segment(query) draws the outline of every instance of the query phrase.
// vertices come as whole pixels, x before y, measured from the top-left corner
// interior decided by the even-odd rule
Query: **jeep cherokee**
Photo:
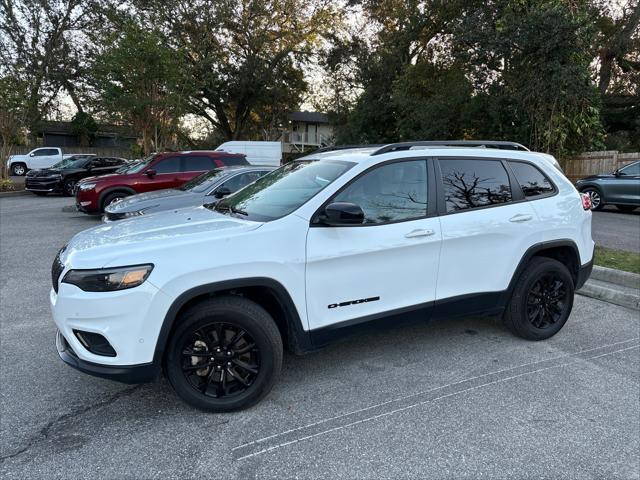
[[[63,361],[86,373],[132,383],[154,380],[163,370],[179,396],[193,406],[210,411],[226,411],[248,407],[267,395],[276,380],[282,363],[283,346],[299,354],[370,327],[395,327],[407,321],[481,314],[501,316],[509,330],[529,340],[544,340],[558,333],[571,314],[574,292],[590,275],[594,247],[588,196],[582,196],[556,166],[552,157],[507,144],[485,148],[447,147],[425,142],[327,151],[282,166],[213,206],[182,209],[97,226],[77,234],[56,256],[52,269],[51,309],[58,328],[56,345]]]

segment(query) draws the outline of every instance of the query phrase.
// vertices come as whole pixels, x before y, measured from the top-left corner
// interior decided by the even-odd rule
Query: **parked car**
[[[631,212],[640,205],[640,160],[639,160],[618,169],[611,173],[595,175],[587,177],[576,182],[576,186],[580,192],[588,194],[591,200],[592,210],[600,210],[606,205],[614,205],[620,210],[624,212]]]
[[[105,214],[103,218],[105,222],[113,221],[175,209],[213,203],[234,192],[250,184],[274,169],[276,167],[246,167],[239,166],[217,168],[196,177],[178,188],[161,190],[134,195],[111,204],[105,208]]]
[[[104,211],[105,207],[128,196],[151,191],[177,187],[206,171],[225,166],[248,165],[244,155],[207,151],[190,151],[186,152],[167,152],[152,155],[142,161],[133,163],[126,168],[114,174],[98,177],[90,177],[78,182],[75,193],[77,210],[87,213],[100,213]]]
[[[152,215],[106,224],[78,233],[57,255],[52,266],[51,310],[58,329],[57,346],[62,361],[86,373],[133,383],[151,381],[164,370],[177,394],[194,407],[212,411],[228,411],[254,405],[270,391],[280,371],[284,345],[297,354],[313,350],[342,337],[377,327],[397,327],[405,322],[463,315],[499,315],[514,333],[528,340],[544,340],[558,333],[571,314],[575,290],[583,285],[592,270],[593,251],[589,197],[581,194],[548,158],[535,152],[464,147],[415,149],[408,144],[324,152],[312,156],[313,160],[288,163],[212,206],[181,209],[171,215]]]
[[[73,195],[75,186],[78,181],[89,176],[97,176],[114,172],[128,163],[126,159],[114,157],[98,157],[82,155],[67,158],[52,167],[48,169],[30,170],[25,177],[25,189],[31,191],[37,195],[46,195],[51,192],[60,193],[69,196]]]
[[[76,156],[79,154],[63,154],[62,149],[54,147],[45,147],[41,148],[37,148],[24,155],[12,155],[8,157],[7,164],[8,168],[12,175],[23,176],[30,170],[37,169],[49,168],[67,158]],[[95,154],[80,154],[84,156],[95,156]]]
[[[223,143],[215,150],[231,153],[239,153],[245,155],[248,161],[251,165],[264,166],[280,166],[282,159],[282,146],[281,142],[258,141],[231,141]]]

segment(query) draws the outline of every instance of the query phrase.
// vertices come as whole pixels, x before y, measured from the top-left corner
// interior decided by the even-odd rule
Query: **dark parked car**
[[[580,192],[588,194],[591,199],[592,210],[600,210],[606,205],[614,205],[620,210],[624,212],[629,212],[640,206],[640,159],[611,173],[595,175],[587,177],[576,182],[576,186]]]
[[[218,167],[242,165],[249,165],[244,155],[212,151],[189,151],[187,152],[165,152],[152,155],[145,159],[131,164],[128,168],[121,170],[114,174],[98,177],[89,177],[78,183],[76,190],[76,206],[78,210],[87,213],[96,213],[103,212],[105,207],[128,196],[151,191],[178,187],[202,173]]]
[[[222,198],[252,183],[262,176],[276,168],[267,166],[253,167],[236,166],[218,168],[202,174],[176,189],[168,189],[134,195],[113,203],[105,208],[104,221],[111,221],[186,207],[196,206],[215,203]]]
[[[46,195],[49,193],[62,193],[69,196],[73,195],[74,188],[77,182],[82,179],[91,176],[97,176],[115,172],[117,170],[127,163],[126,159],[114,157],[100,157],[85,155],[80,155],[69,157],[46,169],[30,170],[27,174],[25,180],[25,189],[31,191],[37,195]]]

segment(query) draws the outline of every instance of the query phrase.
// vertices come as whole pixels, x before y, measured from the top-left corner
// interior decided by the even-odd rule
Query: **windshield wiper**
[[[226,204],[222,204],[222,202],[219,202],[215,205],[214,210],[220,212],[220,213],[231,212],[232,214],[236,214],[246,216],[250,215],[245,211],[232,206]]]

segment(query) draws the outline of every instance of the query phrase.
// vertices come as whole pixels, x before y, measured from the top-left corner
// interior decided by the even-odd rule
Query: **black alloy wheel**
[[[255,302],[238,295],[225,295],[204,300],[189,308],[176,319],[176,328],[169,339],[164,363],[167,376],[176,393],[190,405],[206,411],[225,412],[247,408],[264,398],[274,385],[281,368],[283,351],[282,340],[277,325],[267,311]]]
[[[559,261],[551,258],[535,256],[531,259],[516,281],[510,301],[505,310],[504,321],[507,327],[515,334],[529,340],[543,340],[551,337],[560,331],[569,318],[573,306],[574,290],[574,281],[567,267]]]
[[[196,390],[204,395],[219,398],[236,396],[246,391],[254,382],[259,372],[260,366],[260,353],[253,338],[243,329],[235,325],[217,322],[203,326],[187,337],[182,348],[182,371],[190,385]]]
[[[548,328],[555,324],[562,319],[564,311],[568,303],[569,290],[565,284],[562,277],[555,273],[548,273],[541,276],[530,288],[527,300],[527,315],[530,323],[535,327],[539,329],[543,329]]]

